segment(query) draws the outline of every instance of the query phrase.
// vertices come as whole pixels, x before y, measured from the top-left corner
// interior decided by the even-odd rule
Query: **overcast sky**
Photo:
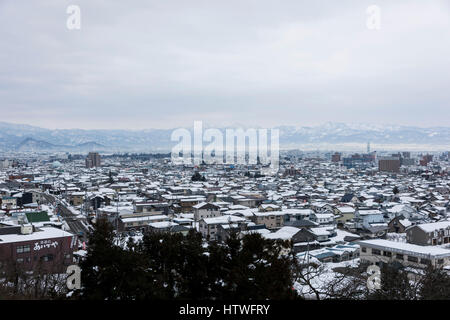
[[[210,125],[219,126],[242,124],[250,126],[315,125],[330,121],[427,126],[450,126],[450,0],[425,0],[351,1],[253,0],[147,0],[143,1],[75,0],[30,1],[0,0],[0,121],[30,124],[50,128],[120,128],[127,129],[191,127],[194,120],[201,120]],[[67,7],[73,3],[81,8],[81,30],[70,30],[66,27]],[[381,10],[381,30],[367,29],[367,6],[377,4]]]

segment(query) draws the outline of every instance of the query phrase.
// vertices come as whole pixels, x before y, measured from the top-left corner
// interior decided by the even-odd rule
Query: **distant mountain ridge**
[[[167,152],[177,143],[170,140],[173,129],[119,130],[48,129],[27,125],[0,122],[0,151],[17,151],[21,152],[34,151],[63,151],[76,152],[96,151],[161,152]],[[436,127],[424,128],[408,126],[333,123],[329,123],[317,126],[282,126],[276,127],[280,132],[280,148],[286,148],[338,150],[347,147],[355,146],[360,149],[369,141],[372,145],[397,147],[405,150],[412,146],[426,150],[450,150],[450,127]],[[225,134],[225,128],[219,129]],[[192,131],[192,126],[186,128]]]
[[[90,151],[95,151],[93,150],[101,151],[102,149],[107,150],[103,145],[91,141],[75,145],[58,145],[54,144],[41,140],[37,140],[33,138],[27,137],[14,148],[17,151],[27,151],[31,152],[46,151],[77,151],[81,152]]]

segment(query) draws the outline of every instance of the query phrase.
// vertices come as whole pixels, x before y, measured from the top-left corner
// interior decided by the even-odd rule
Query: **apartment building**
[[[378,163],[379,171],[382,172],[392,172],[396,173],[400,172],[400,168],[401,164],[400,159],[399,157],[380,157]]]
[[[76,237],[72,234],[57,228],[51,227],[42,227],[40,228],[34,227],[30,224],[18,225],[12,225],[0,224],[0,266],[6,267],[14,265],[20,267],[23,271],[40,270],[51,273],[64,272],[68,265],[72,264],[73,260],[73,251],[76,250]]]
[[[450,264],[450,250],[441,248],[425,246],[421,246],[413,244],[386,240],[382,239],[374,239],[370,240],[359,241],[360,249],[360,258],[362,263],[367,263],[379,265],[383,263],[390,263],[395,261],[400,263],[405,266],[424,268],[430,265],[437,267],[442,267]]]
[[[221,215],[220,210],[220,206],[210,203],[202,202],[198,204],[193,206],[194,213],[194,217],[195,221],[199,221],[204,218],[208,218],[217,217]]]
[[[88,156],[86,157],[85,162],[86,168],[100,167],[101,165],[101,158],[98,152],[89,152]]]

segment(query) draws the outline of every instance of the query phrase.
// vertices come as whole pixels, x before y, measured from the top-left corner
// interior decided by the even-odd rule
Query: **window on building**
[[[439,264],[443,264],[444,263],[444,259],[438,259],[437,262]]]
[[[16,252],[19,253],[23,253],[30,252],[30,245],[26,245],[22,246],[17,246],[16,248]]]
[[[383,256],[390,257],[392,256],[392,253],[388,251],[383,251]]]
[[[367,251],[366,247],[361,247],[361,251],[365,253],[366,251],[367,253]]]
[[[23,258],[19,258],[15,261],[17,261],[17,263],[23,263],[24,259]]]
[[[417,263],[418,262],[418,258],[413,256],[408,256],[407,260],[410,262],[414,262]]]
[[[420,263],[426,265],[431,265],[431,260],[427,259],[421,258]]]
[[[52,254],[47,254],[49,255],[42,256],[41,258],[44,262],[48,262],[53,260],[53,258],[54,258]]]
[[[396,259],[400,260],[404,260],[404,255],[402,254],[396,254]]]
[[[372,254],[377,255],[381,255],[381,251],[377,249],[372,249]]]

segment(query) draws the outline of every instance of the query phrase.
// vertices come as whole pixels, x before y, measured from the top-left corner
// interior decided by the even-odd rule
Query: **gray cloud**
[[[5,0],[0,2],[0,106],[2,121],[33,124],[51,128],[167,128],[192,125],[192,121],[201,120],[212,125],[243,123],[262,126],[318,124],[329,121],[388,123],[423,126],[449,126],[450,41],[450,8],[446,0],[414,1],[247,1],[112,1],[88,0],[23,2]],[[81,7],[81,30],[69,31],[66,27],[66,8],[71,3]],[[381,30],[373,31],[366,28],[366,7],[374,3],[381,8]]]

